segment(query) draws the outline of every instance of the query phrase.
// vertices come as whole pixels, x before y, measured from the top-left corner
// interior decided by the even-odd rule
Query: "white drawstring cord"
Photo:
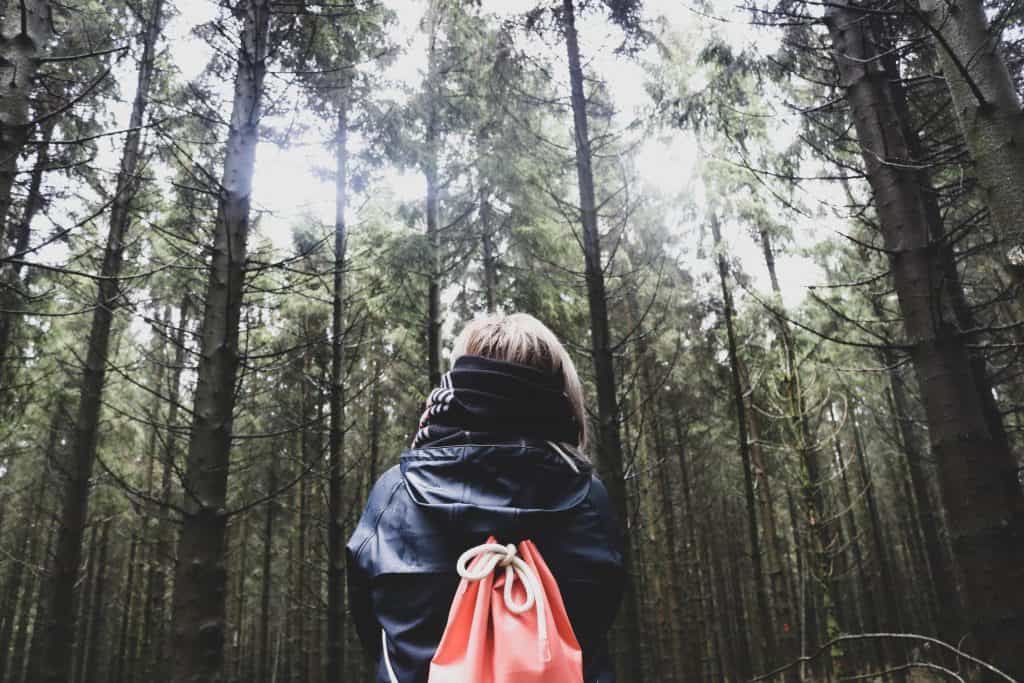
[[[382,628],[381,632],[382,638],[382,647],[383,659],[390,683],[399,683],[390,661],[386,631]]]
[[[462,554],[457,563],[457,569],[459,576],[471,582],[479,581],[490,575],[499,566],[505,568],[504,600],[507,609],[516,614],[522,614],[535,607],[538,621],[539,651],[542,662],[550,661],[551,655],[548,645],[546,620],[543,602],[543,588],[538,577],[531,567],[518,556],[516,546],[512,544],[504,545],[493,543],[485,543],[469,549]],[[518,603],[513,598],[512,589],[516,576],[522,582],[526,595],[522,602]],[[482,558],[473,569],[468,564],[478,557]]]

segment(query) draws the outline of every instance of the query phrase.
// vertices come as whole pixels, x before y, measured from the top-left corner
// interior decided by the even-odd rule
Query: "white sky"
[[[259,146],[254,184],[254,208],[266,211],[259,228],[276,245],[287,250],[291,243],[290,228],[301,215],[312,213],[327,222],[333,220],[333,187],[316,176],[313,169],[334,166],[330,151],[311,138],[283,148],[265,141]],[[607,82],[624,124],[649,103],[644,86],[646,77],[640,65],[613,53],[618,33],[597,13],[592,13],[579,25],[586,67]],[[673,196],[692,183],[698,150],[690,134],[673,132],[646,140],[638,149],[636,164],[643,184],[665,196]],[[691,11],[687,0],[646,0],[644,13],[649,17],[663,16],[668,24],[681,30],[697,23],[724,34],[731,44],[757,43],[763,52],[774,49],[773,36],[748,25],[748,15],[737,8],[734,0],[713,0],[711,14],[731,21],[714,21]],[[207,44],[191,35],[191,28],[213,17],[217,12],[215,0],[176,0],[178,12],[164,32],[172,48],[171,57],[185,79],[194,77],[205,67],[211,53]],[[422,82],[425,57],[425,40],[417,27],[426,6],[425,0],[384,0],[399,16],[392,37],[405,49],[386,73],[388,79],[412,85]],[[821,280],[821,272],[808,258],[779,254],[779,273],[788,306],[803,300],[807,286]],[[421,174],[387,169],[375,180],[374,191],[386,192],[403,201],[420,199],[426,188]],[[727,231],[725,238],[761,290],[768,290],[767,277],[758,246],[741,230]],[[484,11],[505,15],[520,13],[536,4],[531,0],[484,0]],[[810,244],[823,238],[820,228],[807,220],[796,230],[800,244]],[[792,137],[793,121],[781,120],[779,144],[788,144]],[[710,264],[692,263],[693,271],[703,272]]]

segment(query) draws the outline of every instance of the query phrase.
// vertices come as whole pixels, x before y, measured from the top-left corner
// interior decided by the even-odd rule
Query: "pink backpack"
[[[525,540],[516,545],[501,545],[491,536],[486,543],[467,550],[459,559],[457,568],[462,580],[454,598],[446,628],[430,668],[428,683],[582,683],[582,652],[568,617],[555,579],[532,541]],[[495,570],[502,568],[504,572],[496,576]]]

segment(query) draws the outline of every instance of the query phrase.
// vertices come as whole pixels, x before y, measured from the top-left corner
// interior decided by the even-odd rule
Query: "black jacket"
[[[414,449],[403,454],[399,465],[389,470],[376,482],[363,515],[347,546],[349,593],[352,616],[366,653],[378,663],[376,681],[388,683],[389,679],[381,657],[382,631],[386,632],[389,660],[400,683],[425,683],[430,663],[439,643],[459,580],[455,566],[460,553],[494,535],[501,544],[532,539],[556,578],[573,628],[583,650],[585,683],[610,683],[614,680],[605,637],[621,600],[624,577],[618,529],[605,488],[587,463],[576,461],[578,472],[545,443],[522,442],[498,445],[469,445]]]

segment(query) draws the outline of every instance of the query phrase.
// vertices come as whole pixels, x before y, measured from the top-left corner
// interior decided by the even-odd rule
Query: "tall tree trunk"
[[[40,473],[38,487],[34,489],[32,510],[24,515],[15,546],[18,550],[10,557],[2,592],[3,604],[0,608],[0,675],[0,683],[4,680],[9,656],[18,657],[17,648],[12,653],[10,648],[19,614],[18,605],[23,612],[31,603],[31,571],[29,577],[29,586],[23,586],[26,565],[23,558],[35,556],[39,532],[44,512],[42,505],[49,480],[45,473]],[[55,423],[57,416],[56,411],[51,420],[51,428],[49,434],[48,452],[54,452],[58,433]],[[12,680],[18,675],[18,671],[12,668]]]
[[[824,522],[825,503],[821,490],[821,478],[818,472],[816,449],[808,422],[805,396],[799,368],[797,362],[795,345],[788,319],[782,314],[775,316],[785,358],[786,396],[788,404],[790,436],[796,441],[800,461],[802,502],[809,531],[809,544],[806,557],[813,561],[806,567],[801,565],[799,582],[801,594],[801,635],[800,654],[806,654],[807,634],[814,633],[815,619],[805,617],[815,615],[804,608],[813,604],[819,591],[827,613],[836,608],[838,595],[828,552],[831,542],[829,530]],[[775,257],[769,232],[763,227],[760,231],[762,251],[769,274],[773,293],[778,300],[777,305],[784,311],[781,289],[777,275]],[[832,613],[820,615],[827,626],[826,637],[838,635],[838,622]],[[798,526],[793,519],[794,541],[798,544],[797,555],[801,558]],[[816,587],[809,597],[805,595],[808,586]],[[808,576],[816,578],[814,582],[806,581]]]
[[[11,212],[12,200],[19,157],[27,146],[33,125],[29,105],[30,92],[38,66],[41,62],[41,52],[46,48],[53,34],[50,0],[22,0],[16,5],[6,2],[4,16],[0,17],[0,62],[5,68],[0,73],[4,84],[0,91],[0,239],[6,240],[8,219]],[[0,256],[5,256],[8,244],[4,241],[4,248]]]
[[[772,482],[762,442],[761,418],[755,407],[752,391],[748,399],[747,417],[749,429],[751,462],[755,476],[755,487],[763,532],[766,564],[765,570],[769,587],[769,604],[774,618],[773,627],[782,632],[775,653],[776,660],[768,659],[765,663],[767,669],[772,669],[782,663],[791,661],[799,656],[799,646],[796,629],[792,627],[793,615],[790,595],[787,594],[787,570],[783,563],[785,552],[776,517]],[[784,675],[791,681],[795,681],[798,673],[795,667],[789,669]]]
[[[344,668],[344,634],[345,630],[343,509],[345,442],[345,305],[344,275],[347,238],[345,212],[347,207],[348,121],[349,93],[345,91],[338,102],[336,135],[335,224],[332,312],[332,340],[329,457],[327,611],[326,676],[328,681],[340,681]]]
[[[265,510],[263,536],[263,554],[261,578],[260,629],[260,665],[258,683],[271,683],[271,665],[272,657],[271,646],[270,615],[273,578],[272,573],[272,566],[274,554],[273,540],[276,505],[276,501],[272,498],[265,503]],[[267,477],[267,495],[273,494],[277,487],[277,476],[275,459],[271,458],[268,468]]]
[[[114,683],[124,683],[127,671],[128,659],[127,655],[129,638],[131,631],[135,592],[136,572],[136,558],[138,546],[138,537],[133,533],[126,565],[127,569],[123,597],[124,602],[121,623],[119,631],[117,651],[114,657],[114,668],[111,679]]]
[[[154,384],[158,389],[152,397],[152,403],[147,416],[150,426],[146,455],[147,459],[144,491],[151,500],[159,500],[154,484],[156,463],[161,460],[158,444],[160,433],[160,413],[164,400],[165,377],[170,364],[167,355],[168,341],[163,333],[171,321],[170,306],[165,303],[162,314],[155,315],[152,356],[155,360]],[[144,567],[148,568],[144,599],[142,601],[141,631],[139,640],[142,644],[143,659],[148,661],[151,646],[154,641],[151,593],[153,570],[158,563],[153,556],[155,543],[145,543],[138,554],[139,575]],[[155,510],[146,510],[143,525],[145,529],[157,528],[166,510],[159,508]],[[132,621],[131,610],[126,610],[127,622]],[[137,645],[136,640],[132,639],[133,650]],[[135,566],[130,569],[135,574]]]
[[[237,619],[233,668],[233,680],[238,681],[243,680],[243,663],[252,656],[247,657],[250,651],[246,647],[246,640],[248,633],[245,627],[246,623],[245,616],[246,599],[245,582],[248,575],[248,535],[249,519],[248,515],[243,514],[240,523],[240,531],[237,543],[239,548],[238,552],[240,557],[239,561],[237,581],[235,591],[235,611]]]
[[[630,325],[637,328],[636,361],[640,376],[640,387],[643,393],[639,401],[646,415],[644,434],[647,438],[648,471],[652,473],[658,488],[653,498],[657,506],[649,516],[658,531],[661,540],[655,547],[661,546],[661,553],[655,553],[656,561],[668,570],[654,571],[655,578],[664,584],[666,594],[658,607],[666,613],[661,626],[667,642],[665,652],[670,680],[685,677],[689,662],[683,657],[681,644],[687,636],[683,631],[682,624],[684,605],[678,538],[679,529],[676,518],[676,503],[672,489],[672,479],[668,463],[668,453],[664,422],[658,409],[661,404],[660,387],[657,376],[656,360],[648,345],[647,331],[641,322],[636,290],[632,288],[626,293]]]
[[[97,448],[102,397],[108,360],[113,314],[121,298],[119,279],[134,197],[139,187],[138,172],[140,163],[141,129],[148,103],[155,61],[155,44],[160,34],[163,0],[153,0],[149,22],[143,37],[143,50],[139,65],[138,82],[117,181],[105,251],[101,268],[82,378],[72,447],[73,451],[66,476],[61,502],[62,508],[54,566],[53,596],[46,618],[47,641],[42,680],[46,683],[66,683],[71,662],[72,626],[66,616],[74,612],[76,577],[81,557],[84,528],[88,514],[89,489]]]
[[[154,540],[147,569],[141,661],[146,680],[158,683],[168,679],[170,669],[167,654],[169,650],[165,633],[167,624],[166,603],[168,577],[174,562],[174,522],[168,506],[171,502],[177,451],[177,423],[179,407],[181,378],[186,358],[185,334],[189,324],[190,300],[187,294],[182,299],[178,311],[178,325],[175,329],[173,343],[175,349],[172,369],[167,388],[168,405],[167,424],[168,430],[163,442],[162,469],[159,499],[165,507],[159,510]]]
[[[856,576],[848,572],[851,584],[859,584],[858,589],[852,591],[852,603],[859,622],[858,627],[860,631],[877,632],[881,631],[878,615],[878,603],[872,582],[869,578],[860,539],[861,533],[857,520],[855,503],[850,491],[848,471],[849,464],[844,455],[840,437],[839,424],[835,416],[832,404],[828,404],[830,427],[833,431],[833,445],[836,467],[839,471],[843,506],[846,510],[845,516],[849,526],[849,542],[841,544],[849,547],[852,553]],[[887,659],[884,641],[877,640],[870,644],[874,648],[879,670],[884,670]]]
[[[631,570],[633,565],[632,536],[630,532],[619,424],[613,352],[610,336],[607,301],[601,252],[586,103],[583,85],[583,73],[575,21],[574,0],[563,0],[562,17],[569,66],[577,167],[586,279],[591,331],[591,348],[594,365],[598,397],[598,419],[599,425],[598,466],[613,506],[623,530],[622,540],[624,565]],[[641,680],[639,602],[633,582],[627,578],[622,617],[617,643],[621,656],[621,677],[627,680]]]
[[[95,584],[92,600],[92,609],[88,615],[83,615],[89,620],[87,645],[83,641],[82,646],[86,651],[80,680],[84,683],[97,683],[99,679],[101,649],[104,644],[103,631],[106,597],[106,590],[108,567],[110,520],[105,520],[101,527]]]
[[[19,559],[24,557],[32,536],[31,523],[28,514],[22,521],[22,527],[15,544],[15,550],[8,562],[6,577],[2,585],[3,604],[0,608],[0,682],[4,680],[9,652],[9,647],[17,615],[18,598],[22,588],[22,577],[24,573],[24,563]]]
[[[865,493],[871,527],[872,540],[882,582],[883,613],[886,619],[882,625],[886,631],[895,632],[903,630],[904,626],[900,617],[898,597],[891,565],[889,560],[888,547],[882,537],[882,523],[876,498],[876,492],[864,451],[863,437],[855,414],[851,414],[850,418],[854,436],[854,451],[859,467],[861,484]]]
[[[46,608],[49,603],[52,589],[52,563],[44,561],[44,566],[39,578],[39,588],[36,603],[36,615],[32,629],[32,634],[26,654],[25,671],[19,683],[34,683],[41,679],[42,663],[41,661],[45,639],[44,618]],[[48,527],[47,535],[45,559],[51,558],[55,547],[57,533],[53,524]],[[19,679],[14,678],[11,683],[18,683]]]
[[[919,512],[919,520],[924,539],[924,543],[938,604],[938,635],[949,642],[955,642],[962,631],[962,607],[959,588],[954,567],[948,554],[942,536],[944,524],[938,502],[933,500],[929,487],[924,461],[925,456],[920,439],[913,426],[909,400],[904,384],[895,367],[895,360],[891,351],[883,354],[883,361],[886,366],[893,406],[893,419],[897,422],[898,435],[907,464],[914,496]]]
[[[480,221],[483,255],[485,297],[487,310],[490,315],[496,313],[497,260],[495,253],[494,239],[492,223],[492,210],[488,188],[484,187],[480,191]]]
[[[30,624],[34,613],[38,613],[36,608],[38,603],[37,588],[40,583],[34,570],[28,575],[20,605],[18,619],[11,643],[12,647],[7,679],[11,683],[21,683],[27,658],[27,648],[29,644]],[[41,525],[36,523],[26,560],[35,567],[39,558],[38,547],[41,541],[46,540],[41,537]],[[0,681],[5,681],[4,676],[0,674]]]
[[[734,303],[728,281],[729,269],[725,255],[721,251],[721,234],[717,216],[711,215],[710,221],[716,252],[717,266],[723,300],[734,408],[736,412],[737,435],[741,466],[743,470],[748,542],[750,549],[757,606],[761,645],[766,661],[773,662],[777,660],[776,644],[772,619],[768,601],[768,587],[765,578],[756,515],[757,505],[754,491],[745,398],[740,373],[734,325]],[[754,671],[744,669],[739,672],[745,678],[749,678]]]
[[[440,72],[437,40],[441,22],[441,0],[429,0],[427,23],[428,28],[427,111],[425,142],[424,174],[426,179],[426,214],[429,264],[427,336],[428,352],[428,371],[430,387],[439,387],[441,378],[441,339],[442,323],[440,305],[441,277],[441,242],[439,220],[439,142],[440,138],[439,87]]]
[[[174,577],[173,624],[173,683],[212,683],[221,679],[226,631],[227,555],[226,539],[227,517],[225,511],[239,352],[239,325],[243,301],[246,257],[253,174],[264,88],[271,7],[268,0],[247,0],[236,10],[243,18],[230,129],[227,144],[203,320],[200,356],[196,376],[193,419],[184,478],[186,507]]]
[[[57,119],[50,119],[42,125],[41,138],[31,176],[25,206],[18,226],[10,226],[10,248],[16,261],[9,263],[0,262],[0,409],[8,402],[9,397],[4,395],[4,387],[11,386],[7,380],[14,370],[6,365],[10,360],[8,353],[19,347],[11,342],[20,312],[20,290],[25,286],[22,277],[23,264],[20,260],[30,244],[32,222],[44,203],[41,192],[42,179],[50,162],[49,147]],[[0,256],[8,255],[5,250]]]
[[[710,669],[705,622],[707,607],[704,601],[707,596],[704,586],[705,565],[702,560],[690,484],[689,467],[687,461],[687,445],[681,418],[678,413],[673,416],[674,447],[678,461],[682,496],[682,519],[684,530],[683,547],[687,556],[686,569],[688,601],[684,614],[684,637],[680,645],[683,659],[690,662],[692,667],[686,670],[689,680],[703,680]]]
[[[91,529],[89,543],[89,549],[86,561],[86,577],[82,587],[86,597],[80,606],[76,621],[77,631],[71,652],[74,657],[71,672],[71,682],[76,683],[82,682],[88,640],[89,614],[91,613],[96,565],[95,555],[98,548],[97,535],[99,527],[94,523]]]
[[[1004,441],[991,428],[984,398],[979,395],[975,369],[956,324],[943,307],[948,266],[950,245],[941,235],[941,226],[931,224],[922,188],[927,186],[908,147],[885,70],[877,68],[878,40],[868,31],[865,14],[843,3],[826,8],[826,19],[863,154],[869,182],[874,192],[885,244],[889,252],[896,291],[924,403],[933,453],[937,463],[956,556],[964,572],[966,609],[976,650],[1015,677],[1024,677],[1024,662],[1017,651],[1024,640],[1024,501],[1018,480],[1016,464]]]
[[[998,237],[1010,245],[1010,252],[1004,255],[1003,264],[1017,285],[1018,314],[1024,315],[1024,292],[1020,288],[1024,283],[1024,232],[1019,224],[1024,211],[1024,152],[1024,119],[1021,115],[1021,102],[1006,64],[999,52],[999,30],[988,27],[982,0],[924,0],[921,4],[933,35],[936,52],[957,113],[959,124],[974,164],[974,169]]]
[[[307,586],[306,560],[308,555],[307,542],[309,516],[309,479],[304,473],[299,482],[296,490],[298,514],[296,536],[295,600],[296,624],[294,648],[297,652],[298,660],[295,672],[299,681],[308,681],[310,676],[306,617],[307,605],[315,604],[309,597],[310,592]],[[316,466],[315,455],[311,453],[307,428],[300,431],[300,450],[303,467],[311,469]],[[308,384],[303,382],[303,403],[301,411],[303,424],[307,422]]]
[[[377,477],[380,459],[380,449],[381,415],[382,407],[380,366],[379,355],[381,351],[379,347],[371,344],[370,353],[372,358],[371,363],[373,381],[371,389],[371,406],[369,414],[369,456],[367,466],[367,481],[366,494],[367,498]]]

